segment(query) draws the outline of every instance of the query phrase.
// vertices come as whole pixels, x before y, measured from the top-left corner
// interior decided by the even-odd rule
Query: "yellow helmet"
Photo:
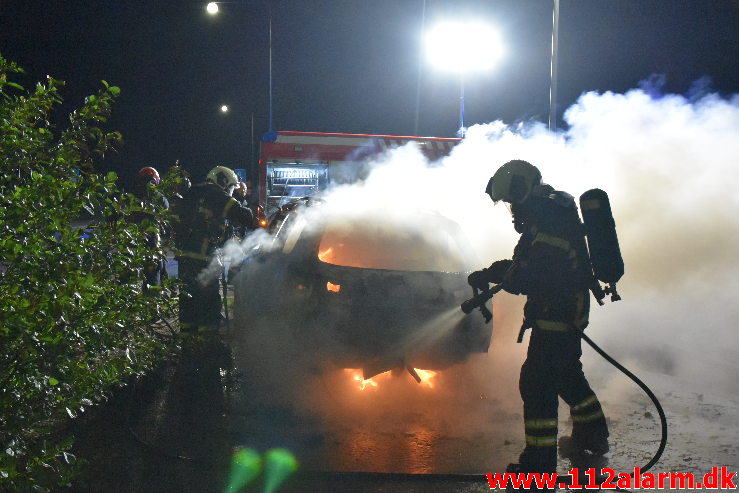
[[[239,184],[239,179],[235,172],[229,168],[222,166],[216,166],[210,170],[206,178],[208,181],[217,185],[228,192],[229,187],[235,187]]]
[[[490,179],[486,188],[486,192],[495,203],[501,200],[513,204],[519,204],[524,202],[529,196],[535,186],[540,184],[542,179],[540,171],[534,165],[522,160],[512,160],[501,166]]]

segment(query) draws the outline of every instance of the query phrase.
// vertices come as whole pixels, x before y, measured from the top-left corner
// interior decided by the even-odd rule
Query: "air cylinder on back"
[[[624,273],[624,265],[620,250],[617,234],[608,196],[602,189],[591,189],[581,195],[579,201],[584,223],[594,273],[596,278],[602,282],[610,284],[618,282]]]

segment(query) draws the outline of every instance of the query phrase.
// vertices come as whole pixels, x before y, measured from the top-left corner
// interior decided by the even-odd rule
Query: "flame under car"
[[[493,325],[484,323],[480,317],[464,316],[458,306],[471,294],[466,279],[472,260],[467,252],[468,244],[457,224],[437,214],[421,213],[414,216],[413,227],[381,217],[348,219],[324,216],[305,204],[290,207],[276,220],[271,221],[274,235],[274,248],[245,265],[235,281],[234,317],[249,323],[267,323],[275,327],[275,337],[293,337],[321,363],[347,368],[361,368],[365,379],[389,370],[407,369],[413,375],[415,369],[439,370],[464,361],[473,353],[488,352]]]

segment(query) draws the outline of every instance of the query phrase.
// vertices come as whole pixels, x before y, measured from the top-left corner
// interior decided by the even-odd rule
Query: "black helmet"
[[[519,204],[524,202],[528,198],[535,186],[541,184],[542,177],[540,171],[534,166],[526,161],[520,160],[513,160],[506,163],[499,168],[489,181],[486,190],[486,192],[495,203],[501,200],[513,204]]]

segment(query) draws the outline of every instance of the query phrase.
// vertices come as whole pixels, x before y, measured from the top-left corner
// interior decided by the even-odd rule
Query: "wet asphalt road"
[[[223,378],[214,380],[212,372],[205,378],[200,364],[181,360],[153,378],[142,380],[122,391],[96,414],[79,423],[75,453],[88,464],[86,469],[72,487],[59,491],[120,493],[127,492],[224,492],[229,481],[231,455],[236,447],[251,447],[261,453],[276,446],[290,450],[300,462],[299,470],[284,481],[275,492],[467,492],[490,491],[482,476],[449,476],[468,455],[459,452],[467,443],[444,438],[430,430],[417,426],[414,431],[374,433],[370,428],[328,429],[316,421],[302,421],[293,411],[256,401],[244,403],[245,393],[233,401],[221,391]],[[264,473],[239,491],[247,492],[264,492]],[[440,458],[445,470],[433,469]],[[468,468],[478,467],[467,463]]]
[[[359,390],[350,375],[338,371],[331,376],[306,374],[299,378],[276,367],[234,365],[234,354],[217,343],[189,352],[155,374],[123,389],[106,405],[77,424],[76,454],[89,465],[72,487],[59,491],[120,493],[161,492],[225,493],[232,469],[231,459],[235,449],[248,448],[261,455],[273,448],[287,449],[301,464],[274,492],[425,492],[438,493],[491,491],[481,474],[502,471],[522,450],[520,408],[501,397],[485,394],[496,385],[454,378],[454,370],[437,377],[433,389],[417,384],[406,374],[379,381],[380,387]],[[653,471],[705,472],[711,465],[739,466],[739,429],[735,426],[739,408],[736,396],[688,386],[685,381],[663,374],[645,374],[663,401],[671,427],[668,449]],[[648,461],[660,441],[657,419],[649,401],[627,381],[606,389],[614,374],[605,371],[591,378],[597,388],[604,388],[602,401],[610,419],[612,450],[599,465],[624,471]],[[264,472],[239,491],[265,492]],[[561,408],[560,436],[569,433],[566,409]],[[560,457],[558,468],[561,474],[574,465],[570,460]],[[507,388],[500,387],[500,396],[515,395],[514,378]],[[505,361],[503,367],[515,367],[517,362]],[[501,348],[493,348],[492,355],[504,354]],[[601,363],[595,369],[608,370]],[[283,395],[284,387],[293,391]]]

